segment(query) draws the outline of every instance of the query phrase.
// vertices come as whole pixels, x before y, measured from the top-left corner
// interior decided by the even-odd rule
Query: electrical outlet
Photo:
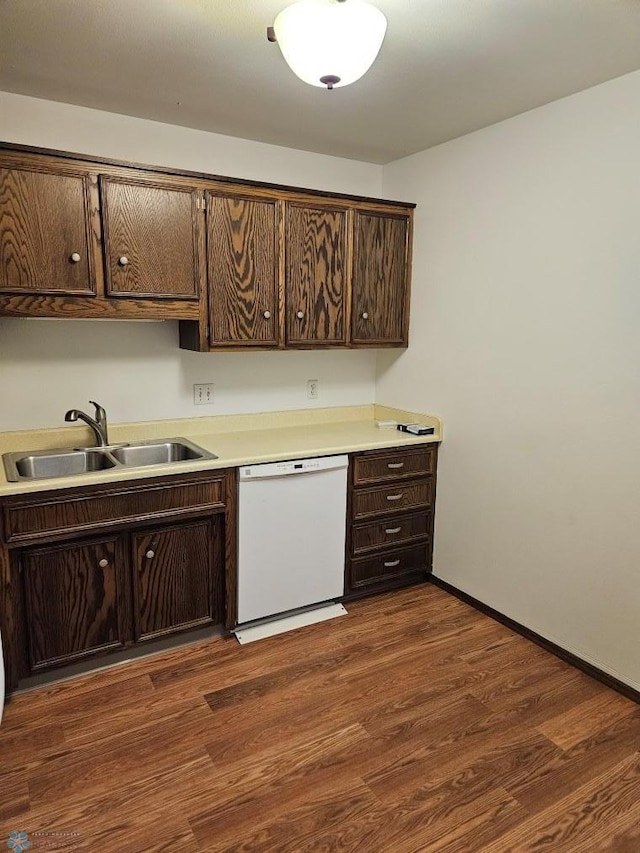
[[[308,379],[307,382],[307,397],[314,400],[319,398],[319,380],[315,379]]]
[[[212,404],[214,401],[214,383],[209,383],[205,384],[193,384],[194,404],[197,405],[203,405]]]

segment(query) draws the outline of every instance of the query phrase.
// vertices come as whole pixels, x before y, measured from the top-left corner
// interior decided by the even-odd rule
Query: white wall
[[[439,471],[435,574],[640,689],[640,121],[640,71],[384,167],[384,193],[417,202],[410,348],[403,354],[379,354],[377,397],[381,402],[432,412],[444,418],[445,434]]]
[[[137,420],[366,403],[373,402],[375,390],[375,352],[344,352],[195,354],[177,349],[177,323],[126,323],[2,319],[0,323],[0,430],[58,426],[67,407],[82,406],[89,397],[105,403],[114,422]],[[0,138],[4,141],[276,183],[372,196],[381,195],[382,167],[62,104],[0,92]],[[192,382],[215,382],[215,405],[195,408],[192,401]],[[321,380],[318,403],[307,400],[305,383],[308,378]]]
[[[0,318],[0,430],[61,426],[66,409],[79,408],[89,412],[88,399],[99,400],[107,409],[111,422],[121,422],[359,404],[372,403],[374,396],[375,353],[342,351],[309,352],[198,353],[179,350],[177,322],[153,323],[100,321],[28,320]],[[195,406],[193,402],[193,382],[215,384],[213,405]],[[306,379],[319,379],[321,395],[316,402],[307,398]]]

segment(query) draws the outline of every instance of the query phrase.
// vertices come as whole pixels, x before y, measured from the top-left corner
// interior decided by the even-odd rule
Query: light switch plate
[[[214,383],[207,383],[203,384],[193,384],[194,404],[197,405],[203,405],[212,404],[214,401]]]

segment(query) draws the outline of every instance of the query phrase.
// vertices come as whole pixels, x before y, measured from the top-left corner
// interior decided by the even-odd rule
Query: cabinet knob
[[[103,558],[99,560],[99,564],[98,564],[100,568],[106,568],[109,564],[109,563],[108,559],[104,558]]]
[[[147,551],[145,555],[147,559],[153,559],[155,555],[155,554],[154,550],[151,550],[151,549]]]
[[[75,264],[76,263],[80,262],[81,258],[80,254],[76,252],[73,252],[70,256],[70,261]]]
[[[124,256],[121,256],[118,260],[118,264],[123,267],[128,265],[129,261],[128,257]]]
[[[362,313],[362,319],[367,320],[369,317],[368,311],[367,313],[366,311]]]
[[[270,319],[271,317],[271,313],[269,310],[265,310],[263,313],[263,317],[266,319]]]
[[[297,310],[296,317],[299,319],[303,319],[304,317],[304,312],[300,310],[298,312]]]

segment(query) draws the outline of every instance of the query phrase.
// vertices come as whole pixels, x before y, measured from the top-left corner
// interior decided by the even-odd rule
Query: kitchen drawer
[[[48,538],[58,535],[107,527],[121,523],[189,514],[203,509],[224,508],[224,480],[217,471],[214,478],[198,474],[193,478],[177,480],[136,481],[86,489],[66,489],[34,496],[11,498],[4,503],[5,540],[10,543]]]
[[[353,527],[351,539],[352,553],[356,555],[369,552],[377,548],[402,544],[410,544],[415,540],[420,541],[428,538],[431,533],[431,511],[426,511],[411,515],[378,521]]]
[[[395,581],[418,576],[427,573],[428,561],[428,546],[426,543],[407,548],[388,551],[382,554],[361,559],[355,559],[350,562],[350,589],[355,590],[362,587],[378,585],[392,585]]]
[[[354,457],[353,478],[354,485],[359,485],[399,479],[413,478],[425,475],[434,475],[436,467],[437,448],[435,444],[428,446],[395,450],[358,456]]]
[[[382,487],[354,490],[352,497],[352,516],[353,520],[394,513],[398,511],[432,506],[434,495],[434,482],[431,478],[413,482],[399,482]]]

